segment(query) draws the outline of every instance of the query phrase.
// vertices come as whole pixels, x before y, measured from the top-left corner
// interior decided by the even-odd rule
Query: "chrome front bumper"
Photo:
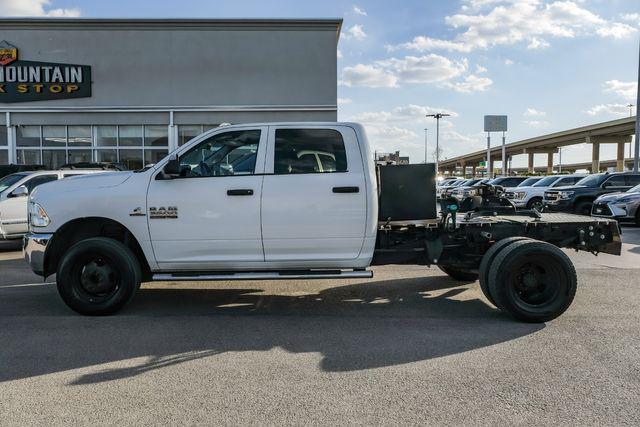
[[[28,233],[24,236],[23,243],[23,252],[25,260],[36,274],[40,275],[44,275],[44,257],[47,246],[53,235],[50,233]]]

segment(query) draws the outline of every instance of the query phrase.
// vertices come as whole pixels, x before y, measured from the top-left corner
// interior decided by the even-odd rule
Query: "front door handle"
[[[232,190],[227,190],[227,195],[230,196],[249,196],[253,195],[253,190],[251,189],[230,189]]]
[[[359,193],[359,187],[355,186],[347,186],[343,187],[333,187],[333,193]]]

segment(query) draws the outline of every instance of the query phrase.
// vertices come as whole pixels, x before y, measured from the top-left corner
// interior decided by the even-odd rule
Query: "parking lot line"
[[[52,285],[53,285],[57,282],[46,282],[42,283],[23,284],[5,285],[0,286],[0,289],[7,288],[29,287],[41,286]]]

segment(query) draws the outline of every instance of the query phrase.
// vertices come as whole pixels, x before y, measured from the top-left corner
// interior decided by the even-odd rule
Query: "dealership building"
[[[5,115],[6,127],[0,127],[0,164],[43,164],[53,169],[70,162],[122,162],[132,169],[154,162],[199,133],[223,123],[290,121],[334,121],[337,117],[337,44],[342,21],[338,19],[59,19],[0,19],[0,108]]]

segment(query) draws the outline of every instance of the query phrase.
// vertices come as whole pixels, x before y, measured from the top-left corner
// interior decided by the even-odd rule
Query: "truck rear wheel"
[[[106,315],[114,313],[119,310],[132,299],[140,285],[142,276],[140,265],[135,256],[129,248],[116,240],[100,237],[84,239],[72,246],[63,257],[59,265],[56,275],[58,292],[66,304],[76,312],[87,315]]]
[[[517,236],[519,237],[511,237],[502,239],[494,243],[484,255],[481,261],[479,269],[479,280],[481,289],[486,298],[494,305],[499,308],[491,295],[488,284],[489,278],[489,273],[494,260],[501,251],[509,245],[518,241],[530,239],[526,237]]]
[[[512,315],[516,319],[527,322],[537,323],[549,321],[561,315],[571,304],[574,298],[577,286],[577,278],[575,268],[566,254],[551,244],[530,239],[513,243],[502,250],[497,256],[491,266],[489,277],[489,290],[498,307]]]
[[[472,271],[467,270],[447,265],[445,266],[441,265],[437,265],[438,268],[445,273],[454,280],[464,282],[472,282],[478,280],[478,274]]]

